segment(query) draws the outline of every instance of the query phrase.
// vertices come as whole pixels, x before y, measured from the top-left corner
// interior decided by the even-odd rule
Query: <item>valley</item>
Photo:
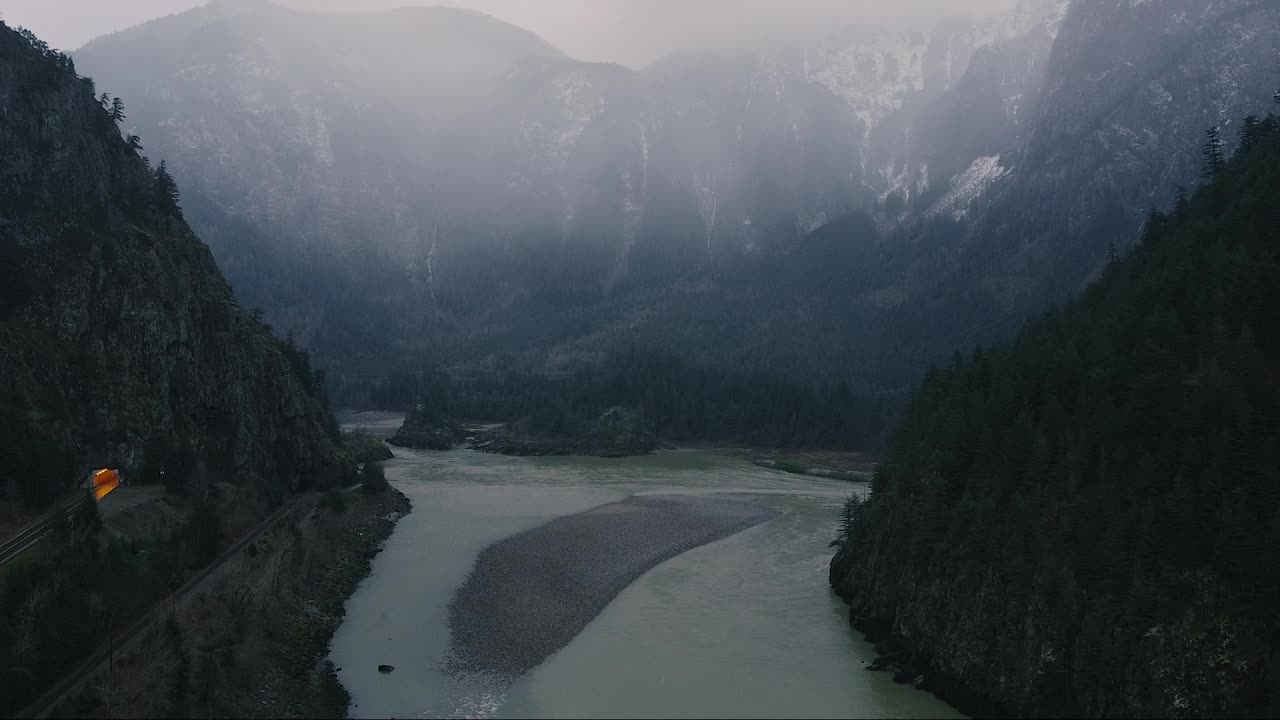
[[[42,0],[13,0],[0,19],[0,595],[0,712],[13,717],[1270,717],[1280,714],[1280,335],[1280,4],[1266,0],[847,0],[804,13],[772,0],[668,4],[539,0],[556,37],[613,32],[618,48],[588,62],[515,22],[506,0],[458,0],[458,7],[310,0],[173,0],[162,15],[149,0],[120,0],[120,16],[47,12]],[[41,38],[45,28],[84,44],[64,52]],[[645,44],[668,49],[633,67]]]

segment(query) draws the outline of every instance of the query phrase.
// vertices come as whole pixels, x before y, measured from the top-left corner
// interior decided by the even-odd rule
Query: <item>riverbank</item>
[[[127,653],[117,653],[112,668],[54,711],[53,716],[171,717],[176,716],[285,717],[344,717],[351,701],[326,658],[329,641],[341,621],[345,601],[368,574],[371,561],[402,515],[410,511],[409,501],[395,489],[374,496],[344,489],[300,499],[294,509],[242,552],[212,572],[199,589],[177,601],[173,619],[156,628]]]
[[[761,467],[796,474],[855,482],[870,482],[879,461],[876,456],[864,452],[829,450],[801,450],[777,448],[707,448],[704,452],[742,459]]]
[[[492,429],[477,432],[466,446],[476,451],[524,457],[569,456],[619,458],[651,454],[656,448],[656,441],[625,443],[600,442],[599,438],[587,437],[544,438],[515,435],[504,429]]]
[[[893,618],[875,614],[874,609],[854,606],[846,589],[842,585],[854,560],[842,546],[830,562],[828,578],[833,590],[849,608],[848,619],[850,627],[862,634],[865,640],[873,645],[876,658],[865,670],[891,674],[894,683],[911,686],[931,693],[960,712],[970,717],[1009,718],[1019,716],[1011,708],[978,691],[962,680],[937,669],[932,661],[907,639],[895,634]]]

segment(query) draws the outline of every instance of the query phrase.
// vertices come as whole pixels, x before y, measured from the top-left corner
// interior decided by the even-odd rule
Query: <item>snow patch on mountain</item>
[[[604,100],[583,72],[573,72],[562,75],[555,80],[554,86],[560,100],[558,104],[563,113],[560,130],[556,138],[556,145],[564,152],[575,143],[582,133],[604,109]]]
[[[870,127],[892,112],[901,108],[906,98],[924,89],[924,57],[928,47],[922,34],[857,38],[839,46],[805,50],[803,68],[805,78],[822,86],[845,101]]]
[[[931,217],[946,213],[958,220],[966,217],[972,204],[994,183],[1010,171],[1000,164],[1000,155],[977,157],[964,172],[952,179],[950,190],[930,208],[927,215]]]

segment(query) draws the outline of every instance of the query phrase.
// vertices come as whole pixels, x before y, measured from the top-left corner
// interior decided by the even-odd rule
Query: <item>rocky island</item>
[[[614,407],[608,409],[581,431],[561,434],[538,433],[532,430],[528,418],[506,426],[482,432],[476,435],[470,446],[476,450],[510,455],[533,456],[572,455],[606,457],[620,457],[648,454],[654,451],[658,445],[656,436],[638,412],[630,408]]]
[[[401,428],[387,441],[393,445],[418,449],[445,450],[451,449],[465,438],[466,432],[462,425],[447,417],[432,404],[421,402],[415,405],[406,416]]]

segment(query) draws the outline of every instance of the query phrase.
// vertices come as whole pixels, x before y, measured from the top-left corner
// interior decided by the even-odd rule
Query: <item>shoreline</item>
[[[676,444],[658,441],[653,448],[604,448],[570,438],[528,438],[512,436],[502,431],[504,423],[490,419],[458,421],[468,436],[454,446],[483,452],[515,457],[560,456],[619,457],[641,456],[668,451],[696,451],[744,460],[760,467],[800,475],[858,483],[871,482],[879,458],[873,453],[838,450],[803,450],[773,447],[742,447],[707,445],[696,443]],[[344,430],[363,430],[385,439],[391,438],[406,416],[405,412],[373,410],[339,410],[338,414]]]
[[[700,451],[712,454],[741,459],[761,467],[794,474],[857,483],[870,483],[879,460],[872,454],[853,451],[804,450],[764,447],[707,447],[685,446],[680,448]]]
[[[111,671],[101,673],[84,688],[53,709],[52,716],[100,716],[149,717],[204,716],[263,718],[292,717],[346,717],[351,697],[338,680],[335,667],[328,658],[330,641],[343,619],[346,602],[372,570],[372,562],[400,518],[412,510],[409,500],[392,486],[382,493],[368,496],[353,488],[303,496],[288,513],[235,557],[214,568],[199,589],[178,600],[166,618],[142,636],[133,649],[116,653]]]
[[[372,571],[372,562],[394,530],[400,518],[412,511],[409,499],[393,487],[389,486],[380,496],[362,496],[363,503],[374,503],[373,507],[352,507],[345,512],[351,516],[335,537],[336,551],[326,569],[312,585],[306,596],[307,602],[294,607],[293,619],[297,643],[282,648],[286,694],[293,699],[291,710],[302,709],[295,716],[348,717],[352,697],[338,679],[337,669],[328,658],[331,640],[345,616],[345,604]],[[284,714],[271,711],[260,717],[278,717]]]
[[[863,616],[839,588],[837,577],[844,578],[849,560],[842,547],[831,560],[829,570],[829,582],[832,592],[849,608],[848,619],[849,626],[860,633],[866,641],[872,644],[877,659],[864,667],[866,671],[892,673],[894,683],[911,685],[917,689],[930,693],[964,715],[975,718],[1011,718],[1019,716],[1007,707],[951,676],[934,669],[931,658],[921,657],[909,642],[893,633],[893,618],[871,615]]]

